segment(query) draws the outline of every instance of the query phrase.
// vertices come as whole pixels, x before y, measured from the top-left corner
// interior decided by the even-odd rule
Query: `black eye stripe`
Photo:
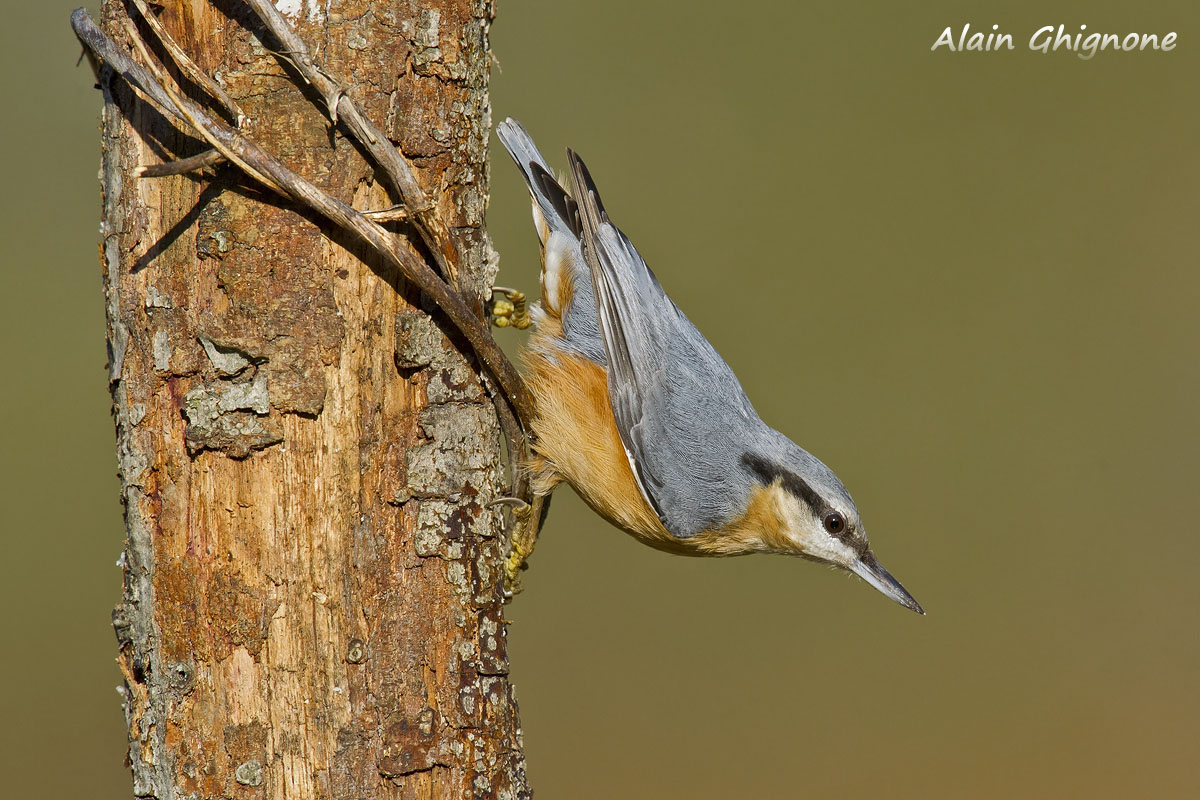
[[[823,516],[832,509],[804,480],[791,471],[760,456],[750,453],[744,453],[741,458],[742,465],[756,477],[763,485],[768,486],[779,480],[784,489],[805,502],[815,516]]]

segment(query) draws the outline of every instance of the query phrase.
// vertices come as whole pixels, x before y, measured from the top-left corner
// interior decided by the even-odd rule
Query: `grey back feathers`
[[[497,128],[502,142],[517,161],[551,230],[566,229],[580,245],[583,276],[576,275],[571,312],[575,329],[598,332],[603,358],[595,362],[608,367],[608,391],[617,429],[643,493],[669,533],[682,539],[731,522],[746,509],[753,486],[763,483],[763,458],[802,475],[816,477],[812,490],[846,494],[840,483],[824,465],[759,419],[732,370],[665,292],[629,239],[609,220],[587,168],[575,153],[568,151],[574,194],[568,194],[551,176],[545,162],[520,124],[508,119]]]

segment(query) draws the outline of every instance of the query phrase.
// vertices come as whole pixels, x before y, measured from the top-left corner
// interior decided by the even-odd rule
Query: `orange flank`
[[[566,479],[595,511],[624,530],[651,545],[671,538],[638,488],[618,433],[609,402],[606,371],[586,358],[562,353],[548,337],[538,336],[524,355],[527,384],[535,398],[537,409],[534,427],[538,457],[531,466],[537,494],[547,493],[559,479]]]
[[[778,485],[754,488],[744,515],[726,525],[681,540],[669,535],[638,487],[615,424],[608,395],[606,370],[588,359],[562,352],[553,341],[558,322],[547,320],[524,353],[526,381],[536,400],[537,414],[534,425],[536,455],[529,466],[537,494],[548,494],[560,480],[566,480],[590,507],[613,524],[651,547],[682,555],[729,556],[760,552],[794,552],[784,539],[780,511],[782,491]]]

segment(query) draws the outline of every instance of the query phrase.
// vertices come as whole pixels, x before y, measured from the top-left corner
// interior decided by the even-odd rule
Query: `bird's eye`
[[[824,518],[823,522],[825,529],[832,535],[837,536],[843,533],[846,529],[846,523],[844,517],[837,511],[828,513]]]

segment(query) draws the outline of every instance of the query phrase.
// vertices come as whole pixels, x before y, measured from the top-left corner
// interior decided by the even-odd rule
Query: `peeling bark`
[[[118,460],[127,525],[123,600],[115,611],[134,787],[138,797],[391,798],[528,797],[516,708],[508,673],[499,591],[503,520],[488,504],[503,493],[499,428],[467,347],[448,338],[417,296],[391,269],[364,260],[306,217],[219,170],[213,182],[181,176],[137,180],[133,169],[202,151],[119,81],[103,80],[103,263]],[[421,184],[452,227],[461,254],[459,281],[478,301],[495,276],[485,232],[489,2],[478,0],[304,2],[290,19],[329,72],[351,78],[350,92],[416,164]],[[241,105],[253,137],[322,188],[364,210],[393,203],[357,150],[330,127],[257,34],[257,21],[235,1],[168,0],[159,18],[172,37]],[[104,28],[122,39],[122,3],[104,3]]]

